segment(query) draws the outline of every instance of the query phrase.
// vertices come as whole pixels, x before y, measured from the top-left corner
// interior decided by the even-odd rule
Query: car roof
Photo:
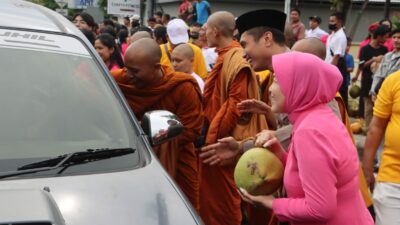
[[[6,27],[11,28],[31,30],[53,32],[63,33],[67,34],[71,34],[82,37],[83,34],[68,20],[63,16],[56,12],[44,7],[27,1],[15,0],[0,0],[0,27]]]

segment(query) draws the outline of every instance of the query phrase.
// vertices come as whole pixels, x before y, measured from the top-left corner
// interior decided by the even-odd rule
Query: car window
[[[126,112],[105,78],[101,69],[90,56],[89,52],[82,52],[85,47],[77,40],[67,40],[75,45],[81,45],[80,53],[43,49],[30,45],[18,46],[5,44],[0,41],[0,159],[0,172],[14,170],[19,166],[30,162],[53,157],[63,154],[89,149],[104,148],[136,148],[134,130]],[[114,163],[114,167],[118,167],[118,163]]]

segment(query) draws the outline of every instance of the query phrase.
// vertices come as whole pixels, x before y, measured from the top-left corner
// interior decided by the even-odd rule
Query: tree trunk
[[[365,10],[366,9],[369,2],[369,0],[365,0],[360,10],[357,14],[356,19],[354,21],[353,26],[352,24],[351,29],[349,35],[349,36],[352,40],[354,36],[357,29],[358,25]]]
[[[387,19],[389,18],[390,10],[390,2],[391,2],[390,0],[386,0],[385,2],[384,11],[384,18]]]

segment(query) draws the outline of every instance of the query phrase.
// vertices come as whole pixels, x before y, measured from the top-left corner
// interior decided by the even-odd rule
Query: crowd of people
[[[400,29],[393,30],[389,20],[384,20],[368,27],[368,37],[360,46],[358,70],[352,80],[350,75],[354,69],[354,59],[349,52],[351,41],[345,34],[342,14],[334,12],[329,18],[328,32],[319,27],[323,19],[316,15],[309,16],[309,30],[300,20],[301,11],[293,8],[290,13],[290,23],[286,23],[286,13],[274,10],[255,10],[236,17],[227,11],[211,12],[209,2],[200,0],[193,2],[184,0],[179,8],[178,19],[160,12],[147,19],[147,26],[141,25],[139,16],[125,17],[122,25],[114,18],[105,20],[97,26],[92,16],[84,12],[73,17],[72,21],[93,45],[121,89],[137,119],[141,120],[145,112],[152,110],[167,110],[177,114],[184,126],[184,131],[179,137],[159,146],[154,146],[154,151],[165,169],[181,189],[206,224],[212,225],[267,224],[278,224],[286,221],[292,224],[357,224],[361,225],[378,224],[396,224],[400,192],[399,170],[400,166],[400,142],[395,138],[400,131],[400,75],[398,71],[400,64]],[[273,152],[285,166],[283,187],[286,193],[281,199],[271,196],[253,196],[234,184],[233,174],[236,163],[241,154],[254,147],[263,147]],[[364,118],[369,127],[362,165],[358,157],[348,115],[348,89],[350,84],[358,79],[361,74],[360,117]],[[369,188],[375,184],[374,169],[378,148],[382,151],[378,176],[372,198]]]

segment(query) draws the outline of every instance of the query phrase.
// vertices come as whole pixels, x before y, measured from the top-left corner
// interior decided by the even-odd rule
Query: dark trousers
[[[343,83],[340,88],[339,91],[340,94],[345,104],[346,110],[347,112],[348,110],[348,87],[343,81]]]
[[[365,111],[364,107],[365,109],[364,104],[364,98],[365,97],[361,96],[359,98],[359,108],[358,113],[359,111],[358,116],[361,118],[365,118]]]

